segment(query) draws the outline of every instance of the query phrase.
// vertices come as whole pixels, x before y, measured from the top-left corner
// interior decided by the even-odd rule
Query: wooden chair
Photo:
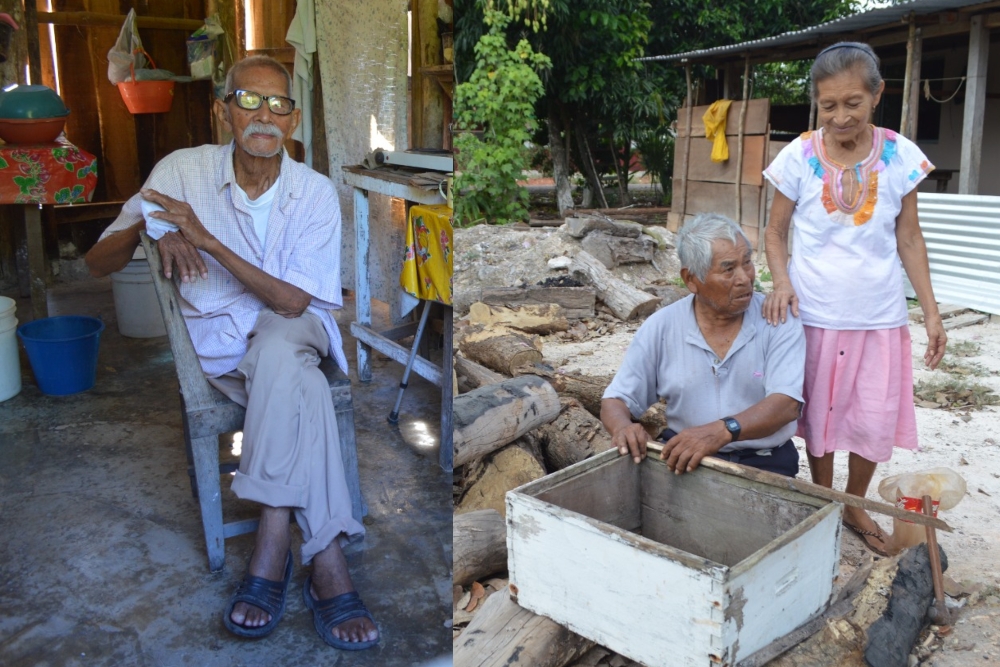
[[[175,362],[180,388],[185,442],[193,495],[199,500],[210,569],[216,572],[224,567],[224,539],[256,530],[258,519],[223,523],[220,476],[234,468],[232,464],[219,466],[219,435],[242,429],[246,411],[209,384],[204,375],[182,315],[176,285],[163,276],[160,254],[154,241],[141,231],[142,244],[148,261]],[[358,471],[351,382],[330,357],[324,357],[319,366],[328,379],[335,408],[345,474],[352,501],[352,515],[360,522],[368,511],[361,493]]]

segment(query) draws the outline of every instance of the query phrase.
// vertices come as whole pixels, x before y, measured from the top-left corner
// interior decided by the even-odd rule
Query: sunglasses
[[[289,115],[294,109],[295,105],[295,101],[290,98],[282,96],[265,96],[249,90],[238,89],[227,94],[223,99],[224,103],[228,103],[231,99],[235,98],[237,105],[241,108],[247,110],[255,110],[260,108],[262,104],[266,101],[271,112],[278,115]]]

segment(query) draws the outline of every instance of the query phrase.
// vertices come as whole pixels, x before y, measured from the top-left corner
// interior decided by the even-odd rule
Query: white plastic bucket
[[[111,274],[113,296],[115,305],[118,329],[122,336],[137,338],[152,338],[167,335],[149,267],[140,246],[129,264],[120,271]]]
[[[15,315],[16,305],[15,301],[7,297],[0,296],[0,401],[4,401],[18,394],[21,389],[21,372],[16,335],[17,321]]]

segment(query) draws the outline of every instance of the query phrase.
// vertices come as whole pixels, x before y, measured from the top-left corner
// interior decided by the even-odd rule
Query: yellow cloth
[[[706,130],[706,138],[714,140],[711,156],[711,160],[715,162],[726,162],[729,156],[725,131],[728,111],[731,105],[731,100],[718,100],[712,104],[702,117]]]
[[[400,281],[402,288],[409,294],[420,299],[436,301],[448,305],[452,303],[453,247],[452,209],[445,205],[415,205],[410,208],[407,228],[405,256]]]

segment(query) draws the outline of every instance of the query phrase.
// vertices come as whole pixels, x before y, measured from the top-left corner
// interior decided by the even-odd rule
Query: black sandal
[[[876,525],[876,531],[869,531],[853,525],[846,521],[842,521],[843,525],[859,535],[866,547],[876,554],[882,557],[889,557],[888,552],[873,545],[865,537],[875,537],[885,545],[886,541],[883,531]]]
[[[264,638],[272,632],[282,617],[286,606],[286,595],[293,568],[293,557],[290,549],[287,556],[283,581],[273,581],[250,575],[247,571],[229,602],[224,614],[224,624],[229,631],[237,636],[249,638]],[[231,617],[234,607],[240,601],[261,609],[270,615],[270,620],[267,624],[257,627],[248,627],[235,623]]]
[[[321,600],[314,598],[310,591],[311,587],[311,574],[306,580],[303,586],[303,596],[305,604],[313,613],[314,627],[324,642],[333,647],[344,650],[363,650],[371,647],[379,643],[379,638],[358,642],[354,642],[338,639],[332,636],[331,629],[351,619],[364,617],[370,620],[377,627],[374,619],[361,600],[358,592],[351,592],[339,595],[329,599]]]

